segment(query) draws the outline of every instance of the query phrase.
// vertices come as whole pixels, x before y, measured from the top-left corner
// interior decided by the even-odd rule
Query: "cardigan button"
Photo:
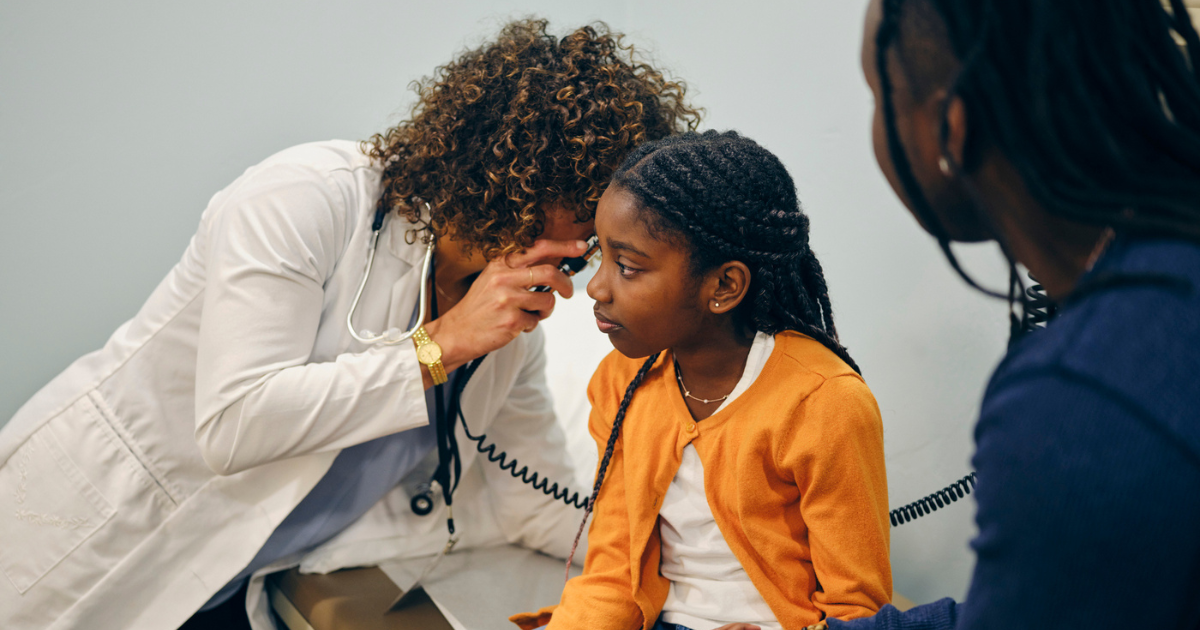
[[[686,431],[690,433],[695,431],[697,426],[693,423],[686,426]]]

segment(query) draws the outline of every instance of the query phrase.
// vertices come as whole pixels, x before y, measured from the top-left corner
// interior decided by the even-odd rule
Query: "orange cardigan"
[[[724,410],[700,422],[693,421],[678,390],[670,352],[663,354],[633,397],[597,503],[583,575],[569,581],[551,619],[549,630],[578,629],[650,630],[660,613],[670,584],[659,572],[661,547],[657,513],[679,467],[684,447],[692,443],[704,466],[706,494],[717,525],[749,577],[784,628],[802,628],[828,617],[848,619],[872,615],[890,600],[892,589],[889,555],[889,519],[881,418],[876,402],[861,377],[821,344],[796,332],[782,332],[759,378]],[[589,427],[602,455],[624,390],[642,363],[613,352],[602,362],[587,389],[592,406]]]

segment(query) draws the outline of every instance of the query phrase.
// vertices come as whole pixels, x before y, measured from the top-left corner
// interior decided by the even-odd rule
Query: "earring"
[[[950,177],[952,174],[951,166],[948,160],[944,155],[938,159],[938,164],[941,171],[945,176]]]
[[[714,308],[719,308],[720,306],[719,302],[714,302]]]

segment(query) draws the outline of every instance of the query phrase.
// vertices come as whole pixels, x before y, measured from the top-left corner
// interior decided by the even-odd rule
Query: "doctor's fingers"
[[[489,292],[499,291],[506,296],[511,291],[519,295],[530,292],[536,287],[549,287],[568,298],[572,296],[574,291],[570,278],[563,272],[548,264],[510,268],[504,258],[492,261],[472,286],[473,291],[477,285],[481,292]]]
[[[549,264],[540,264],[522,269],[513,270],[521,281],[523,288],[531,290],[537,287],[547,286],[556,291],[565,298],[571,298],[574,292],[573,285],[569,277],[557,268]]]
[[[564,258],[578,257],[585,253],[587,245],[583,240],[567,240],[563,241],[544,239],[539,239],[529,248],[522,252],[513,253],[503,258],[507,265],[514,268],[526,267],[544,263],[556,265]]]
[[[547,292],[539,292],[525,291],[511,298],[511,304],[526,313],[537,317],[533,325],[551,315],[555,306],[555,297],[553,293]],[[532,327],[526,326],[525,331],[529,331]]]

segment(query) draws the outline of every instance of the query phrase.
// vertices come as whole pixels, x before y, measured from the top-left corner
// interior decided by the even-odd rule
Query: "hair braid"
[[[668,236],[679,235],[690,249],[693,270],[698,274],[731,260],[743,261],[752,271],[746,298],[735,313],[743,323],[770,335],[788,329],[804,333],[826,346],[856,371],[860,369],[840,343],[833,322],[832,307],[822,269],[808,243],[809,220],[801,209],[793,180],[777,157],[756,143],[733,132],[688,132],[641,145],[615,172],[613,182],[638,198],[652,231]]]
[[[815,289],[811,292],[817,296],[822,312],[824,327],[834,339],[838,338],[835,324],[832,315],[832,307],[828,295],[827,286],[823,274],[823,269],[818,259],[814,256],[808,259],[808,264],[804,271],[806,284],[810,282]]]
[[[599,463],[592,495],[588,500],[584,515],[567,560],[566,568],[568,580],[573,557],[588,519],[593,511],[606,475],[607,469],[613,453],[629,405],[635,392],[659,357],[659,353],[655,353],[646,359],[626,389],[624,396],[614,419],[604,454]]]
[[[914,211],[939,242],[953,268],[973,287],[983,289],[963,271],[949,247],[949,238],[917,182],[896,128],[893,88],[887,61],[890,50],[897,53],[915,98],[923,98],[939,87],[947,90],[949,99],[962,98],[971,124],[962,163],[951,162],[957,171],[970,172],[977,166],[983,148],[996,149],[1010,161],[1033,196],[1052,214],[1087,224],[1200,240],[1200,39],[1181,0],[884,0],[875,59],[881,86],[881,110],[894,171]],[[942,120],[942,143],[946,141],[947,122]],[[1174,35],[1183,40],[1182,52]]]

